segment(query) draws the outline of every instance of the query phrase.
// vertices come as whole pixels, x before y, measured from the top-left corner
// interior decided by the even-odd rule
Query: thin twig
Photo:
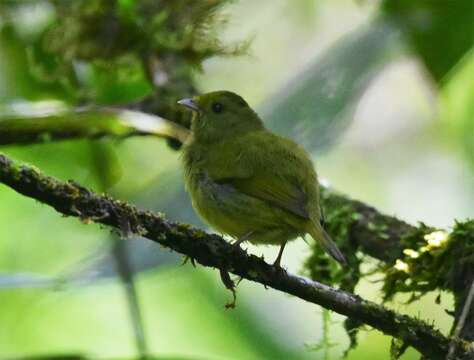
[[[112,256],[115,261],[118,274],[125,293],[128,309],[132,325],[136,348],[140,359],[147,359],[149,353],[140,305],[139,298],[135,284],[135,276],[127,250],[125,240],[129,238],[130,232],[128,221],[125,217],[121,222],[120,227],[120,234],[111,234],[110,239],[112,242]],[[110,190],[111,185],[110,180],[110,173],[112,173],[115,164],[111,156],[104,156],[104,154],[113,155],[113,150],[108,144],[92,143],[91,147],[94,158],[94,164],[102,193]]]
[[[117,264],[117,268],[124,288],[132,323],[136,347],[139,354],[139,359],[146,359],[149,353],[145,333],[142,314],[139,302],[137,290],[136,290],[134,273],[127,255],[125,240],[114,238],[113,241],[113,250],[114,258]]]
[[[448,354],[447,359],[448,360],[454,359],[454,353],[456,348],[456,344],[460,337],[460,335],[463,329],[474,299],[474,280],[473,280],[468,294],[463,307],[461,314],[457,323],[455,331],[452,338],[453,339],[450,345]]]

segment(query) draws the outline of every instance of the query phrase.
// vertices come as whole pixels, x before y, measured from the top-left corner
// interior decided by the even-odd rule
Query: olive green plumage
[[[267,130],[258,116],[239,95],[225,91],[219,91],[188,99],[183,99],[179,103],[193,110],[192,135],[184,147],[185,183],[195,209],[208,224],[220,233],[229,234],[240,242],[247,240],[255,244],[267,244],[282,245],[282,250],[287,241],[309,233],[314,239],[320,242],[328,253],[341,263],[345,262],[344,257],[320,225],[321,214],[320,210],[318,180],[312,162],[304,149],[290,140],[274,134]],[[279,265],[281,252],[277,260]]]

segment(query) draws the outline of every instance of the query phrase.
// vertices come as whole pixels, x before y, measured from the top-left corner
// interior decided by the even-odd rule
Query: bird
[[[193,207],[199,216],[212,228],[222,234],[227,234],[233,238],[235,247],[246,241],[253,244],[280,245],[278,255],[273,264],[276,268],[281,268],[281,260],[286,244],[290,241],[308,234],[321,245],[326,252],[342,265],[346,265],[345,257],[321,225],[322,221],[317,173],[308,153],[298,144],[267,129],[259,116],[241,96],[229,91],[216,91],[180,100],[177,103],[192,111],[191,134],[183,146],[182,160],[184,167],[184,176],[185,188],[190,195]]]

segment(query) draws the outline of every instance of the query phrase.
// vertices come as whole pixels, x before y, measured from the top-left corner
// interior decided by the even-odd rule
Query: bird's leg
[[[236,247],[240,247],[240,244],[248,240],[253,233],[253,231],[251,231],[238,238],[233,244],[232,242],[232,246]]]
[[[281,262],[282,255],[287,242],[285,241],[281,246],[277,257],[273,264],[273,266],[278,267],[276,268],[281,268],[280,262]]]

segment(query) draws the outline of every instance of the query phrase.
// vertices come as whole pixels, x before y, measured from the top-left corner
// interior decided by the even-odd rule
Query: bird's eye
[[[212,105],[212,109],[214,113],[221,113],[223,110],[223,106],[222,104],[218,102],[214,102]]]

